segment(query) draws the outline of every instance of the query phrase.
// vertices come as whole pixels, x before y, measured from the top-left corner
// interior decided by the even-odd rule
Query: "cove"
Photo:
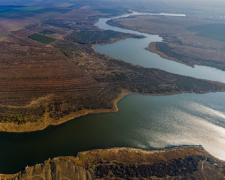
[[[131,94],[124,97],[118,104],[119,112],[94,115],[92,114],[77,118],[61,125],[49,127],[42,131],[27,133],[10,133],[0,132],[0,173],[16,173],[28,165],[31,166],[40,163],[49,158],[60,156],[76,156],[77,152],[82,151],[99,148],[126,147],[132,147],[150,150],[157,149],[163,149],[176,146],[187,145],[201,145],[210,153],[221,160],[225,160],[225,93],[219,93],[197,94],[181,94],[166,96],[150,96]],[[134,41],[138,40],[145,41],[145,44],[140,43],[135,45],[143,49],[151,42],[146,38],[144,39],[128,39],[117,43],[122,43],[126,41]],[[209,68],[215,71],[215,74],[208,74],[209,78],[218,77],[217,75],[224,72],[212,68],[200,66],[203,68]],[[161,58],[163,61],[175,63],[174,72],[178,65],[187,66]],[[137,64],[142,62],[140,57],[133,62]],[[152,36],[153,40],[163,40],[157,36]],[[133,47],[134,43],[126,43],[127,46]],[[106,47],[112,45],[102,45],[97,47]],[[118,57],[120,54],[118,49],[118,54],[111,54]],[[143,50],[150,56],[150,52]],[[125,60],[121,56],[117,58]],[[137,54],[141,57],[143,54]],[[104,20],[100,19],[99,23]],[[149,58],[146,63],[150,62]],[[166,65],[162,64],[162,67]]]
[[[111,30],[119,32],[135,34],[144,36],[147,38],[139,39],[135,38],[131,38],[114,43],[115,44],[97,45],[94,49],[98,52],[100,52],[114,58],[121,59],[127,62],[139,65],[150,68],[158,68],[166,71],[171,73],[183,75],[202,79],[206,79],[225,83],[225,71],[220,70],[212,67],[195,65],[195,68],[180,63],[162,58],[155,54],[144,49],[152,42],[162,42],[163,39],[157,35],[153,35],[131,30],[115,27],[111,26],[106,23],[109,20],[114,19],[123,18],[135,15],[156,15],[177,16],[181,16],[185,19],[185,15],[181,14],[167,14],[163,13],[159,14],[145,13],[141,13],[133,12],[133,13],[121,16],[110,18],[101,18],[95,25],[102,29],[107,30]]]
[[[58,126],[50,127],[42,131],[27,133],[0,133],[0,173],[14,173],[19,171],[24,167],[34,165],[50,158],[61,156],[76,156],[76,152],[99,148],[126,147],[132,147],[146,149],[150,150],[155,149],[162,149],[175,146],[186,145],[201,145],[209,152],[216,157],[225,160],[225,109],[224,105],[225,97],[225,93],[210,93],[206,94],[183,94],[164,96],[126,95],[118,104],[119,111],[115,113],[110,113],[84,116]]]

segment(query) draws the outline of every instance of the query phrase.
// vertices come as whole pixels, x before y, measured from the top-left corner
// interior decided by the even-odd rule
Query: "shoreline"
[[[171,57],[167,56],[167,55],[160,51],[156,50],[155,43],[158,43],[156,42],[151,42],[145,49],[161,57],[162,58],[176,62],[182,64],[186,65],[193,68],[197,65],[198,66],[204,66],[217,69],[223,71],[224,71],[224,68],[222,68],[218,65],[214,63],[200,63],[203,61],[194,61],[191,63],[187,63],[181,60]],[[159,42],[163,43],[169,43],[164,40],[169,37],[171,36],[169,36],[161,33],[149,32],[148,32],[144,30],[140,30],[124,25],[118,23],[111,20],[110,20],[105,23],[111,26],[120,28],[129,30],[136,31],[142,33],[144,33],[152,35],[157,35],[162,38],[162,41]],[[113,20],[115,20],[114,18]]]
[[[123,89],[120,95],[114,100],[113,101],[113,108],[111,109],[100,109],[90,110],[86,109],[75,112],[65,116],[65,117],[55,120],[49,117],[49,112],[45,113],[43,118],[41,122],[28,122],[24,124],[19,125],[12,122],[2,123],[0,123],[0,132],[17,133],[21,133],[39,131],[46,129],[49,126],[56,126],[64,123],[79,117],[84,116],[90,114],[97,114],[113,112],[117,112],[118,110],[117,104],[119,100],[123,98],[126,94],[132,94],[153,95],[158,95],[156,96],[165,95],[171,95],[185,93],[195,93],[192,91],[182,91],[166,92],[161,94],[155,93],[150,93],[132,92],[128,90],[124,89]],[[151,42],[148,47],[144,49],[151,51],[164,58],[169,58],[161,56],[158,52],[155,47],[156,42]],[[41,98],[30,104],[25,107],[29,107],[34,105],[40,101],[47,101],[45,100],[51,97],[51,95],[49,95],[49,96]],[[199,92],[199,94],[203,94],[211,92],[224,92],[225,90],[218,91],[214,91],[208,90],[210,91],[203,91]],[[118,39],[116,40],[111,41],[113,42],[104,43],[107,44],[111,44],[125,39]],[[92,44],[92,49],[97,53],[94,47],[102,44],[94,44],[93,46]],[[132,36],[136,36],[140,38],[145,38],[138,35],[133,34],[129,34]],[[213,81],[215,83],[221,84],[223,83]],[[172,60],[177,61],[181,63],[183,62],[181,62],[172,58]],[[139,67],[140,65],[133,64],[131,63],[133,65]],[[125,62],[125,61],[118,59],[117,60]],[[126,39],[131,38],[133,37],[127,37]],[[213,82],[209,80],[208,80],[206,81],[211,82]],[[155,48],[155,52],[154,52],[154,48]]]
[[[154,45],[158,42],[151,42],[148,47],[145,48],[145,50],[149,51],[157,55],[162,58],[177,62],[191,67],[194,68],[195,64],[194,65],[186,63],[184,63],[184,62],[172,57],[167,56],[167,55],[160,51],[156,50],[156,46]]]
[[[50,126],[57,126],[67,122],[71,120],[75,120],[77,118],[90,114],[98,114],[116,112],[118,111],[118,107],[117,105],[119,101],[127,95],[130,94],[146,95],[151,96],[164,96],[180,94],[185,93],[192,93],[193,95],[193,92],[173,92],[160,94],[154,93],[151,94],[149,93],[130,92],[129,90],[123,89],[119,96],[114,100],[113,101],[113,108],[111,109],[103,109],[89,110],[85,109],[78,112],[73,113],[66,116],[57,120],[53,120],[53,119],[49,117],[49,113],[45,113],[42,122],[34,122],[32,123],[28,122],[24,124],[20,125],[16,124],[12,122],[8,123],[0,123],[0,132],[11,133],[26,133],[38,131],[41,131],[45,129]],[[205,91],[207,92],[197,93],[198,94],[204,94],[214,92],[214,91]],[[221,91],[219,92],[224,92],[225,91]],[[217,92],[218,92],[220,91],[215,91]]]
[[[223,91],[207,91],[198,93],[190,92],[192,91],[181,92],[175,91],[161,94],[155,93],[148,93],[132,92],[128,90],[124,89],[122,89],[122,91],[119,96],[115,99],[113,101],[113,108],[111,109],[102,109],[88,110],[86,109],[78,111],[80,112],[75,112],[57,120],[55,120],[49,117],[49,113],[48,112],[44,114],[44,116],[42,120],[42,122],[28,122],[24,124],[19,125],[12,122],[8,123],[0,123],[0,132],[11,133],[26,133],[40,131],[45,130],[47,127],[52,126],[57,126],[80,117],[90,114],[98,114],[116,112],[118,111],[118,107],[117,105],[120,100],[126,96],[126,95],[131,94],[154,96],[164,96],[180,94],[186,93],[203,94],[214,92],[225,92],[225,90]]]
[[[51,159],[50,158],[42,163],[31,166],[27,166],[24,170],[14,174],[6,174],[0,173],[0,179],[8,178],[23,177],[26,173],[30,174],[29,177],[33,176],[31,172],[36,170],[35,168],[50,164],[61,161],[66,162],[72,162],[74,165],[89,169],[91,164],[91,166],[96,166],[100,164],[109,163],[120,163],[134,165],[149,164],[149,165],[164,161],[167,162],[171,160],[175,160],[180,158],[198,156],[203,156],[207,159],[208,158],[212,158],[215,162],[220,163],[225,163],[225,161],[216,158],[209,153],[200,145],[192,145],[188,146],[180,146],[158,150],[145,150],[137,148],[127,147],[117,147],[106,149],[94,149],[86,151],[77,152],[76,156],[61,156],[55,157]]]
[[[113,108],[111,109],[103,109],[89,110],[85,109],[78,112],[73,113],[66,116],[58,120],[53,120],[53,119],[49,117],[49,113],[45,113],[43,118],[42,122],[35,123],[35,122],[32,123],[28,122],[25,124],[19,125],[12,122],[10,123],[0,123],[0,132],[15,133],[23,133],[39,131],[46,129],[49,126],[56,126],[67,122],[76,118],[90,114],[97,114],[113,112],[117,112],[118,110],[117,104],[123,97],[129,93],[128,91],[123,89],[121,93],[113,102]]]

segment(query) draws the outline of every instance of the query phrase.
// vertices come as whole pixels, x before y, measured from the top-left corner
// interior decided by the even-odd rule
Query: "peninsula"
[[[38,10],[25,12],[18,7],[16,16],[9,16],[5,15],[0,20],[2,28],[9,29],[7,32],[2,32],[0,40],[0,50],[1,54],[0,63],[1,68],[0,75],[0,131],[9,132],[28,132],[42,130],[50,125],[57,125],[80,116],[90,113],[115,112],[117,109],[116,103],[127,93],[137,93],[153,95],[167,95],[181,93],[197,93],[218,92],[225,91],[225,85],[221,83],[198,79],[169,73],[158,69],[146,68],[109,57],[103,54],[97,52],[92,48],[98,44],[102,44],[113,43],[120,40],[128,38],[144,38],[141,36],[117,32],[109,30],[104,31],[93,25],[102,17],[110,17],[130,12],[126,9],[114,9],[104,11],[103,8],[86,9],[87,6],[68,6],[62,7],[39,9]],[[51,16],[46,15],[51,12]],[[34,20],[30,20],[31,16]]]
[[[190,66],[199,65],[214,67],[221,70],[225,70],[224,52],[225,48],[225,22],[204,15],[211,11],[198,11],[192,10],[183,12],[183,8],[175,8],[160,1],[142,1],[130,0],[130,4],[125,0],[115,1],[111,0],[59,1],[19,1],[10,0],[6,2],[2,0],[0,4],[0,133],[2,134],[1,169],[0,179],[11,180],[50,180],[59,179],[63,180],[122,179],[143,179],[150,180],[162,179],[191,179],[218,180],[225,179],[225,162],[212,156],[201,146],[186,146],[156,151],[151,151],[125,147],[106,149],[97,149],[76,153],[72,144],[78,146],[84,142],[71,142],[68,137],[75,138],[69,133],[64,137],[59,133],[63,143],[59,144],[59,139],[51,132],[50,140],[46,138],[46,132],[32,136],[25,132],[39,131],[53,125],[58,125],[78,117],[90,114],[117,112],[117,102],[127,94],[162,95],[169,95],[183,93],[192,93],[201,94],[211,92],[225,92],[225,84],[218,82],[175,74],[154,68],[147,68],[120,60],[95,51],[94,46],[102,44],[110,44],[129,38],[144,38],[143,36],[101,29],[95,26],[100,18],[108,18],[131,13],[130,9],[143,12],[159,13],[164,10],[168,13],[187,13],[188,15],[185,21],[179,17],[155,16],[134,16],[110,20],[108,24],[151,34],[159,34],[165,42],[152,42],[146,49],[164,58]],[[215,138],[219,143],[223,137],[223,128],[221,124],[224,114],[205,106],[204,112],[209,110],[214,119],[216,113],[220,122],[207,122],[207,127],[212,127],[222,132],[215,133],[210,145],[215,149],[212,142]],[[35,165],[25,167],[16,173],[11,168],[19,156],[19,160],[14,170],[21,167],[20,162]],[[86,150],[94,148],[115,147],[107,145],[100,146],[92,139],[86,142],[92,141],[92,148],[80,147]],[[58,156],[63,154],[72,156],[62,156],[47,160],[43,163],[35,164],[42,158]],[[135,146],[147,149],[160,146],[150,144],[147,135],[146,146]],[[53,155],[53,144],[57,144],[57,150],[57,154]],[[77,133],[79,141],[83,135],[83,129]],[[195,129],[206,127],[203,120],[199,118],[202,124]],[[101,127],[104,131],[99,131],[100,136],[104,136],[105,129]],[[29,161],[31,156],[36,157],[37,161]],[[185,112],[179,117],[182,121],[185,114],[189,115]],[[133,143],[136,139],[128,139],[133,142],[128,144],[133,147]],[[183,130],[179,124],[177,126],[183,135]],[[127,146],[121,141],[118,146]],[[165,141],[163,145],[165,147],[170,144]],[[223,8],[219,14],[223,17]],[[189,129],[197,124],[193,122]],[[40,151],[40,146],[44,147],[44,151]],[[198,135],[195,130],[194,138]],[[167,135],[163,129],[163,136]],[[167,120],[170,126],[172,121]],[[75,128],[71,125],[73,133]],[[67,129],[61,133],[66,134]],[[87,128],[87,123],[82,127]],[[195,103],[196,107],[201,103]],[[19,139],[17,133],[21,133]],[[140,128],[141,132],[146,129]],[[17,142],[18,139],[25,140]],[[225,146],[221,145],[221,150]]]

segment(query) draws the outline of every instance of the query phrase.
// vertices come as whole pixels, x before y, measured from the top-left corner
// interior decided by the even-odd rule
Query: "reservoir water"
[[[207,94],[182,94],[166,96],[126,95],[118,104],[119,111],[115,113],[110,113],[84,116],[55,127],[50,127],[42,131],[29,133],[0,133],[0,172],[10,173],[19,171],[23,167],[40,163],[49,158],[67,155],[76,155],[76,152],[98,148],[125,147],[133,147],[145,149],[162,149],[173,146],[186,145],[201,145],[209,152],[216,157],[225,160],[225,93],[209,93]]]
[[[0,133],[0,173],[14,173],[19,171],[24,167],[33,165],[40,163],[49,158],[71,155],[76,156],[76,152],[99,148],[124,147],[133,147],[151,150],[152,149],[162,149],[175,146],[186,145],[201,145],[210,153],[216,157],[225,160],[225,93],[218,93],[196,94],[183,94],[164,96],[126,95],[118,104],[119,112],[94,115],[89,115],[78,118],[58,126],[53,126],[41,131],[29,133]],[[117,43],[122,43],[135,39],[128,39]],[[142,59],[136,59],[137,63],[141,63]],[[140,44],[140,49],[145,47]],[[213,73],[209,76],[213,78]],[[177,66],[173,67],[176,71]],[[211,67],[210,69],[217,71]],[[217,70],[221,73],[225,72]],[[102,48],[109,46],[105,45]],[[118,58],[125,60],[121,57]]]
[[[152,35],[135,31],[111,26],[106,23],[108,20],[135,15],[160,15],[181,16],[185,19],[185,15],[181,14],[162,14],[140,13],[134,12],[134,13],[122,16],[111,18],[102,18],[95,24],[100,28],[106,30],[113,30],[119,32],[135,34],[147,37],[142,39],[136,38],[131,38],[117,42],[113,44],[99,45],[95,47],[95,51],[103,53],[111,57],[121,59],[127,62],[140,65],[146,67],[154,68],[158,68],[165,71],[177,74],[189,76],[202,79],[205,79],[222,82],[225,82],[225,71],[210,67],[206,66],[202,66],[196,65],[194,68],[180,63],[162,58],[155,54],[145,50],[151,42],[161,42],[163,39],[157,35]]]

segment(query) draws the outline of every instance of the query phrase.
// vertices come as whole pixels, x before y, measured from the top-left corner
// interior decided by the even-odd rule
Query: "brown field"
[[[224,47],[225,49],[225,42],[220,41],[196,35],[196,33],[187,30],[187,28],[195,26],[219,23],[214,21],[210,20],[205,20],[196,18],[180,17],[146,16],[141,16],[137,17],[121,19],[117,19],[108,23],[114,25],[147,33],[152,34],[159,34],[164,40],[168,44],[162,43],[152,43],[147,49],[153,52],[158,54],[163,57],[168,59],[177,61],[191,66],[198,65],[204,65],[214,67],[220,69],[225,70],[225,62],[224,58],[225,54]],[[224,22],[218,22],[221,24]]]
[[[25,19],[18,19],[4,18],[0,18],[0,26],[3,28],[7,29],[9,31],[16,31],[22,28],[31,24],[33,24],[37,22],[37,21]],[[0,32],[1,34],[1,29]]]
[[[0,34],[1,34],[7,31],[7,29],[1,26],[0,27]]]
[[[84,21],[88,16],[92,14],[92,12],[90,12],[84,9],[75,9],[73,10],[68,12],[62,15],[56,17],[55,19],[71,20],[76,22],[77,21]]]
[[[35,43],[31,40],[21,38],[15,35],[13,35],[3,39],[0,43],[1,51],[1,73],[0,71],[1,94],[4,94],[0,103],[3,105],[22,106],[28,104],[34,98],[39,98],[53,93],[58,94],[63,92],[66,93],[72,93],[76,99],[83,93],[76,93],[82,89],[92,89],[92,92],[99,92],[98,88],[100,87],[95,80],[91,77],[83,70],[73,62],[68,60],[58,49],[51,47],[47,47],[39,42]],[[13,94],[17,93],[15,101]]]
[[[75,9],[52,19],[45,19],[42,24],[34,24],[20,30],[14,32],[0,39],[0,131],[19,132],[41,130],[48,126],[49,124],[56,125],[85,114],[117,111],[116,103],[124,94],[129,93],[156,94],[154,95],[169,94],[174,94],[186,92],[202,93],[220,91],[225,91],[225,85],[220,83],[213,82],[171,74],[161,70],[145,68],[127,63],[123,61],[108,57],[100,53],[96,53],[93,47],[97,41],[101,43],[112,43],[124,38],[134,37],[134,35],[106,31],[102,33],[93,25],[98,19],[96,11],[79,10]],[[46,36],[55,38],[56,41],[47,45],[27,37],[45,30],[53,31],[55,34],[46,34]],[[76,40],[75,36],[82,36],[80,45]],[[46,16],[46,11],[39,16]],[[80,30],[88,32],[83,34]],[[92,34],[97,32],[98,36]]]

